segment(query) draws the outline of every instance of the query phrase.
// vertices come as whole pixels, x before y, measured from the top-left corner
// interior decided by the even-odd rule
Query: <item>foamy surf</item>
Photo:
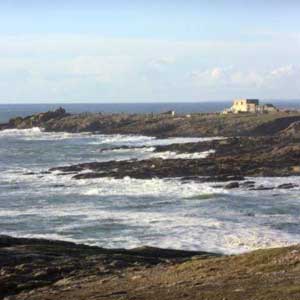
[[[37,127],[32,127],[34,128],[24,129],[8,129],[0,131],[0,137],[15,138],[22,140],[28,141],[33,140],[47,141],[56,140],[75,139],[82,138],[91,138],[92,134],[88,132],[79,133],[57,132],[50,132],[44,131],[44,129]]]
[[[211,150],[207,151],[190,153],[180,153],[168,151],[164,152],[158,152],[154,153],[151,155],[149,155],[149,158],[153,158],[172,159],[202,159],[206,158],[211,154],[215,153],[215,150]]]
[[[154,147],[144,147],[140,148],[132,148],[118,149],[106,150],[102,151],[102,153],[109,154],[109,153],[113,153],[116,155],[115,160],[122,160],[134,158],[135,159],[141,160],[154,158],[171,159],[201,159],[206,158],[211,154],[216,153],[213,149],[208,151],[188,153],[179,153],[170,151],[160,152],[155,152],[156,148]],[[119,155],[122,157],[117,157],[117,155]]]
[[[9,129],[1,130],[0,133],[0,137],[5,136],[10,136],[14,137],[21,136],[33,136],[40,135],[43,131],[41,128],[37,127],[32,127],[34,128],[24,129]]]
[[[203,159],[214,151],[194,153],[155,152],[155,147],[159,145],[205,141],[211,139],[191,138],[156,139],[152,137],[121,135],[94,135],[87,133],[48,133],[36,128],[26,130],[12,130],[0,132],[0,233],[17,236],[38,237],[67,240],[105,247],[123,247],[128,248],[145,245],[173,248],[201,250],[229,253],[239,253],[259,248],[280,246],[300,242],[300,188],[296,187],[289,190],[279,189],[259,191],[251,191],[242,187],[232,190],[223,189],[224,183],[203,183],[195,181],[184,181],[179,178],[142,180],[129,178],[118,179],[108,178],[73,180],[72,174],[61,176],[60,172],[45,173],[50,167],[83,162],[128,159],[141,159],[154,156],[166,159]],[[285,183],[299,183],[299,177],[287,178],[255,178],[255,185],[275,186]],[[107,148],[113,148],[127,145],[130,149],[103,150]]]

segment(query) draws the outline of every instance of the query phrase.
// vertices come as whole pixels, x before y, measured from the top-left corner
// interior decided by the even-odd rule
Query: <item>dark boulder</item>
[[[277,189],[291,189],[299,186],[297,184],[289,183],[284,183],[286,184],[282,184],[278,186],[277,185]]]
[[[226,189],[230,189],[239,188],[240,184],[237,182],[232,182],[230,183],[225,185],[224,188]]]
[[[274,187],[266,187],[262,185],[259,186],[255,188],[251,188],[250,190],[262,191],[263,190],[274,190]]]

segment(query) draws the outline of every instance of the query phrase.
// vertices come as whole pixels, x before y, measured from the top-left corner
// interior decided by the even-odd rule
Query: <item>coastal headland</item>
[[[20,117],[12,118],[7,124],[0,124],[0,129],[22,129],[36,127],[42,127],[45,131],[64,132],[99,132],[103,134],[127,134],[142,135],[158,137],[203,137],[222,136],[226,137],[241,136],[253,136],[276,135],[293,123],[300,120],[300,112],[296,111],[280,111],[268,114],[254,113],[229,114],[209,113],[200,113],[184,115],[163,114],[127,114],[123,113],[115,114],[90,113],[74,114],[67,113],[62,107],[55,111],[51,111],[37,114],[25,117]]]
[[[107,134],[125,134],[153,136],[158,138],[179,137],[220,137],[215,140],[194,143],[176,144],[155,147],[152,152],[159,153],[171,152],[177,154],[183,154],[181,158],[164,159],[159,156],[140,161],[136,160],[101,162],[85,162],[75,165],[60,167],[53,166],[49,171],[59,171],[63,174],[73,174],[75,179],[106,177],[122,178],[126,176],[140,179],[178,177],[185,179],[208,181],[223,181],[242,180],[248,176],[293,176],[300,175],[300,112],[295,111],[285,112],[281,111],[267,114],[220,114],[216,113],[184,115],[158,114],[139,115],[135,114],[107,114],[95,113],[70,115],[62,107],[58,110],[34,115],[23,118],[19,117],[12,119],[6,124],[0,125],[0,129],[23,129],[37,127],[42,128],[46,131],[65,132],[85,132]],[[185,159],[184,154],[208,152],[204,159]],[[126,146],[115,149],[107,149],[107,151],[127,148],[131,148]]]
[[[40,299],[133,299],[207,299],[212,300],[257,299],[300,299],[300,249],[298,245],[280,248],[259,250],[244,254],[227,256],[219,253],[210,253],[143,247],[129,250],[121,249],[107,249],[58,241],[0,236],[0,299]],[[12,119],[6,124],[0,124],[1,130],[39,127],[46,131],[65,132],[85,132],[107,134],[145,135],[158,138],[179,137],[218,137],[215,139],[192,143],[164,145],[152,147],[153,154],[166,153],[175,153],[174,158],[151,157],[143,160],[134,159],[119,161],[97,162],[81,162],[75,165],[55,166],[43,172],[54,172],[58,176],[71,175],[74,180],[105,177],[123,178],[127,176],[140,179],[161,178],[179,178],[184,181],[206,181],[223,188],[232,189],[242,187],[250,190],[277,189],[293,189],[297,185],[288,182],[288,176],[300,176],[300,112],[294,111],[263,114],[199,114],[183,115],[161,114],[154,115],[104,114],[99,113],[71,115],[62,108],[56,111],[37,114],[23,118],[19,117]],[[269,187],[257,184],[250,178],[265,177],[286,177],[288,183]],[[184,156],[197,153],[206,153],[203,157],[189,159]],[[102,149],[108,151],[130,148],[130,146]]]

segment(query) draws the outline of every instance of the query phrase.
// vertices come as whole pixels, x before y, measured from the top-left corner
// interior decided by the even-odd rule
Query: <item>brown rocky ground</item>
[[[30,128],[36,126],[41,127],[48,131],[84,132],[82,131],[99,132],[106,134],[140,134],[160,137],[183,136],[227,136],[272,135],[288,127],[292,122],[300,121],[300,112],[282,112],[266,114],[236,114],[222,115],[217,113],[205,114],[193,114],[189,117],[183,115],[171,116],[160,114],[107,114],[95,113],[71,115],[67,113],[62,108],[52,112],[41,113],[23,118],[19,117],[10,120],[9,123],[0,125],[0,129],[15,128]]]
[[[1,236],[0,241],[0,299],[55,300],[60,299],[69,300],[121,299],[152,300],[163,299],[177,300],[182,299],[233,300],[237,299],[250,300],[268,299],[275,300],[300,300],[300,246],[294,246],[283,248],[260,250],[241,255],[231,256],[221,256],[198,252],[171,251],[145,247],[133,250],[111,250],[63,242],[28,239],[17,239]]]

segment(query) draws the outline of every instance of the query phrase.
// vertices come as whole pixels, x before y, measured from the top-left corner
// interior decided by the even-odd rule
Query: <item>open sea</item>
[[[10,130],[0,131],[0,234],[24,237],[37,237],[65,240],[111,248],[121,247],[128,248],[144,245],[172,248],[230,253],[239,253],[261,248],[289,245],[300,242],[300,189],[252,191],[241,188],[230,190],[215,187],[216,183],[185,182],[177,178],[140,180],[130,178],[116,179],[110,178],[75,180],[69,176],[61,176],[58,172],[49,174],[41,173],[53,167],[84,162],[132,159],[143,159],[155,156],[166,158],[181,158],[172,152],[152,153],[156,145],[201,141],[203,137],[195,138],[182,138],[158,139],[143,136],[78,134],[62,133],[47,133],[38,128],[24,130]],[[229,104],[222,102],[206,104],[195,103],[185,104],[121,104],[116,106],[111,104],[76,104],[62,105],[70,112],[98,111],[109,112],[154,112],[173,109],[183,113],[201,111],[220,111]],[[6,122],[11,116],[26,115],[58,106],[60,105],[0,105],[0,122]],[[272,186],[290,182],[300,184],[299,176],[288,178],[256,178],[255,181],[266,186]],[[104,151],[100,149],[123,145],[143,148]],[[196,153],[180,157],[192,159],[199,158],[205,159],[208,153]],[[298,104],[293,102],[294,107],[299,108]]]

